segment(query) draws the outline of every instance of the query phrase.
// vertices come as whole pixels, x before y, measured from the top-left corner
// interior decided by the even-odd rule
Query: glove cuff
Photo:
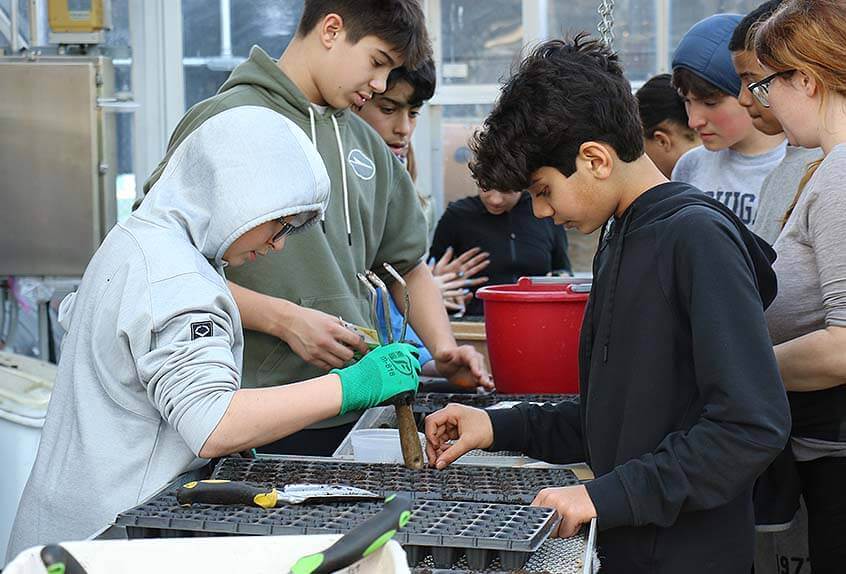
[[[338,375],[341,380],[342,394],[342,401],[340,415],[353,411],[366,409],[377,401],[381,388],[381,381],[378,369],[372,366],[366,361],[362,361],[351,366],[341,369],[334,369],[330,372]]]

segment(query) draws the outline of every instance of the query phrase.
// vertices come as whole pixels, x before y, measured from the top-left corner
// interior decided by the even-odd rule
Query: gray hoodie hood
[[[320,219],[325,211],[329,197],[330,181],[322,160],[304,132],[291,121],[278,113],[263,107],[243,106],[220,113],[205,122],[179,145],[162,175],[133,216],[151,224],[184,232],[196,249],[218,266],[225,265],[222,258],[228,247],[244,233],[267,221],[295,214],[292,224],[301,229]]]

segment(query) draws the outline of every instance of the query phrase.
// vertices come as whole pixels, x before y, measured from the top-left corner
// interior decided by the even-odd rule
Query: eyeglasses
[[[293,225],[283,219],[278,220],[282,223],[282,228],[271,239],[271,243],[275,243],[287,236],[293,233],[297,228]]]
[[[748,85],[749,90],[755,98],[763,107],[768,108],[770,107],[768,96],[769,87],[771,83],[776,77],[791,75],[795,70],[791,69],[774,73],[756,82],[754,82]]]

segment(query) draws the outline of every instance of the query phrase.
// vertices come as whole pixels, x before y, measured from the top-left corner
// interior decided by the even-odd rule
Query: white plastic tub
[[[56,365],[15,354],[0,351],[0,459],[2,466],[0,473],[0,565],[4,560],[7,546],[20,497],[35,459],[49,400],[56,374]]]
[[[369,463],[394,463],[403,464],[403,459],[398,429],[363,429],[351,431],[350,435],[355,461]],[[418,433],[421,443],[425,460],[426,456],[425,449],[425,437],[422,433]]]
[[[201,572],[205,574],[222,573],[280,574],[288,571],[300,557],[325,549],[342,536],[336,535],[225,537],[203,538],[83,541],[62,543],[63,547],[83,566],[88,574],[144,574],[152,572],[159,574]],[[379,550],[340,572],[362,574],[409,574],[405,553],[399,544],[392,540]],[[40,559],[40,546],[24,550],[3,570],[4,574],[45,574],[45,569]]]

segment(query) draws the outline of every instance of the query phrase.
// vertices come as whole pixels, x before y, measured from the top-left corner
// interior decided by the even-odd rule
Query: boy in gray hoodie
[[[201,467],[210,459],[274,441],[319,420],[378,404],[399,393],[417,390],[419,364],[412,346],[399,343],[377,348],[353,365],[310,380],[281,387],[241,389],[243,337],[240,313],[225,280],[224,270],[282,249],[287,235],[304,229],[321,218],[328,200],[329,180],[321,159],[302,130],[284,116],[264,107],[243,106],[217,114],[182,141],[141,207],[128,220],[111,231],[88,265],[78,291],[61,302],[60,319],[67,333],[37,457],[21,501],[9,545],[8,558],[31,545],[85,538],[111,522],[118,512],[135,505],[183,473]],[[310,263],[302,261],[289,263],[289,274]]]

